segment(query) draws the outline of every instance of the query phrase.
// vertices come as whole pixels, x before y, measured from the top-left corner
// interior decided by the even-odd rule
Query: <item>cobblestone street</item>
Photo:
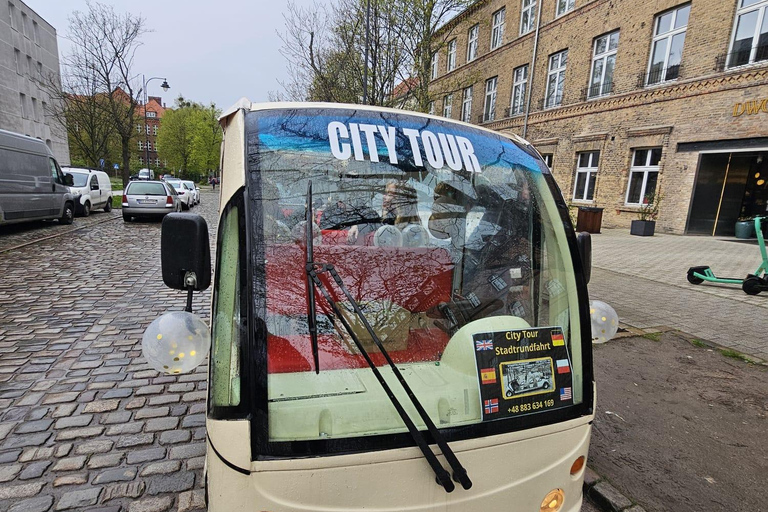
[[[190,375],[166,376],[150,369],[142,357],[140,342],[144,329],[163,312],[184,309],[185,294],[164,287],[160,269],[160,222],[123,223],[119,208],[110,213],[94,212],[89,218],[77,218],[73,226],[60,226],[56,223],[5,227],[0,235],[0,308],[5,314],[0,320],[0,511],[92,510],[142,512],[172,510],[203,510],[203,470],[205,447],[206,364]],[[201,204],[191,211],[203,214],[209,222],[211,242],[214,238],[218,195],[204,189]],[[193,309],[207,321],[210,296],[208,292],[196,295]]]

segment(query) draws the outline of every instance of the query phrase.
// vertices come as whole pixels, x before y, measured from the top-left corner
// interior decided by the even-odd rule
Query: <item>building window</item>
[[[647,86],[669,80],[676,79],[679,75],[679,71],[690,10],[690,3],[683,6],[661,14],[655,18],[654,27],[654,36],[647,80]]]
[[[25,119],[27,118],[26,107],[26,95],[22,93],[20,93],[20,97],[21,113],[22,118]]]
[[[728,67],[732,67],[768,59],[768,4],[768,0],[740,0],[732,42],[730,56],[728,60]]]
[[[143,157],[139,157],[138,160],[140,165],[143,165],[144,163],[144,159]]]
[[[493,13],[492,18],[491,44],[489,49],[493,50],[502,45],[503,41],[505,22],[505,8],[503,8]]]
[[[634,151],[626,199],[626,204],[639,206],[653,201],[653,197],[655,193],[659,169],[659,164],[662,152],[662,148],[650,148],[648,149],[637,149]]]
[[[599,151],[578,153],[577,170],[574,188],[573,199],[579,201],[592,201],[594,197],[595,184],[599,161]]]
[[[486,81],[484,110],[483,117],[483,121],[493,121],[495,118],[495,110],[497,87],[497,77],[494,77]]]
[[[22,74],[21,65],[21,57],[20,50],[16,49],[14,49],[15,66],[17,74],[21,75]]]
[[[520,31],[520,35],[526,34],[532,31],[534,28],[536,17],[536,0],[522,0]]]
[[[564,80],[567,61],[568,50],[567,49],[550,56],[549,62],[546,98],[545,99],[545,108],[551,108],[561,105],[562,99]]]
[[[33,71],[34,70],[32,58],[31,56],[27,55],[26,59],[27,61],[27,73],[30,78],[32,77]]]
[[[142,125],[138,124],[136,125],[137,133],[141,134],[142,130]]]
[[[144,149],[144,145],[143,141],[139,140],[138,143],[138,148],[140,151]]]
[[[592,64],[591,80],[588,92],[588,97],[592,98],[609,94],[613,91],[613,78],[616,56],[619,40],[619,30],[595,39]]]
[[[36,43],[39,47],[40,42],[39,31],[39,26],[37,22],[33,20],[33,34],[35,45]]]
[[[430,75],[432,80],[436,79],[438,75],[438,70],[439,58],[437,53],[436,53],[432,55],[431,68],[431,75]]]
[[[479,24],[476,24],[470,28],[468,33],[467,54],[467,62],[474,60],[477,56],[478,43],[479,33]]]
[[[41,78],[42,78],[43,74],[43,69],[42,64],[39,60],[37,63],[37,69],[38,77]]]
[[[546,164],[549,169],[552,170],[553,162],[553,154],[549,153],[543,153],[545,154],[541,154],[542,158]]]
[[[452,112],[452,108],[453,94],[449,94],[444,97],[443,104],[443,116],[450,119]]]
[[[155,159],[155,164],[156,166],[160,166],[160,159],[158,158]]]
[[[157,125],[153,125],[153,130],[152,128],[153,133],[152,134],[156,136],[157,134],[158,129]]]
[[[47,109],[47,103],[44,101],[41,103],[42,105],[41,113],[43,117],[45,117]]]
[[[145,130],[147,135],[151,134],[150,133],[150,125],[146,124],[148,125],[145,125]]]
[[[40,121],[37,100],[36,98],[31,98],[32,108],[32,119],[37,122],[39,122]]]
[[[157,117],[156,112],[152,111],[147,111],[146,116],[148,118],[155,118]]]
[[[457,45],[456,38],[448,42],[447,61],[447,72],[452,71],[456,66],[456,43]]]
[[[17,29],[15,21],[15,5],[9,2],[8,5],[9,9],[10,23],[11,28],[15,30]]]
[[[570,11],[574,8],[574,0],[557,0],[556,16],[560,16]]]
[[[152,145],[151,141],[147,141],[146,143],[147,151],[152,151]]]
[[[428,107],[428,112],[430,115],[434,115],[435,112],[434,101],[430,101]]]
[[[524,109],[526,93],[528,73],[528,64],[516,68],[513,72],[513,84],[512,99],[510,109],[510,115],[514,115],[522,113]]]
[[[21,22],[22,28],[22,32],[25,37],[28,37],[27,25],[28,23],[28,18],[26,13],[22,12],[22,24]]]
[[[461,120],[468,123],[471,122],[472,98],[472,86],[463,89],[462,109],[461,114]]]

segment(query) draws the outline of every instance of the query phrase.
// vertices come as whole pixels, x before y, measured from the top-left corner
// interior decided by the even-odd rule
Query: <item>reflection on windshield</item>
[[[75,172],[71,172],[73,179],[73,187],[83,187],[87,185],[88,179],[88,174],[79,173]]]

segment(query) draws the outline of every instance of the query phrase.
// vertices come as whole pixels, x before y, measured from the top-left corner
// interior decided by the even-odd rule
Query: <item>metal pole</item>
[[[363,98],[363,104],[368,104],[368,71],[369,49],[369,41],[370,19],[370,0],[366,0],[366,24],[365,47],[364,70]]]
[[[143,90],[144,92],[144,123],[143,130],[145,134],[145,164],[147,165],[147,169],[152,169],[149,165],[148,150],[148,141],[147,118],[147,105],[148,101],[147,88],[147,82],[145,79],[145,75],[141,75],[144,80]],[[149,175],[151,176],[151,172]]]
[[[527,136],[528,118],[529,118],[530,106],[532,98],[533,82],[534,78],[540,27],[541,21],[541,16],[543,0],[538,0],[538,11],[537,15],[532,58],[530,77],[527,88],[528,88],[527,100],[526,102],[523,128],[521,136],[524,140]]]

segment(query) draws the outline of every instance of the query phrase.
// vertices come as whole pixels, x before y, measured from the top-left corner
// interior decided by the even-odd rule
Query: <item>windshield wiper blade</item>
[[[308,325],[311,342],[311,347],[316,374],[319,374],[319,354],[317,328],[317,322],[315,298],[315,283],[309,276],[310,269],[314,268],[313,239],[312,198],[312,183],[310,179],[308,183],[308,188],[306,200],[306,211],[305,215],[306,225],[305,229],[306,235],[306,256],[305,267],[308,275],[307,282],[308,316]]]

